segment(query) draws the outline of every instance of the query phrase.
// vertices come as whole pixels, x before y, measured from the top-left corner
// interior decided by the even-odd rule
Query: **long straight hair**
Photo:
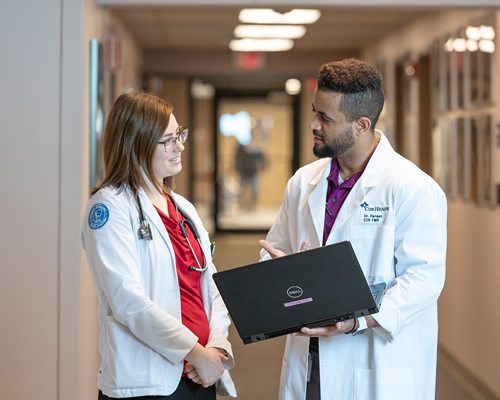
[[[120,191],[128,186],[136,196],[140,187],[147,188],[146,176],[160,192],[166,193],[170,191],[173,183],[172,177],[166,177],[162,183],[157,182],[152,167],[152,159],[158,142],[163,135],[168,125],[173,108],[167,101],[151,94],[137,91],[132,91],[119,96],[114,103],[108,117],[106,124],[103,138],[105,173],[104,181],[92,191],[92,195],[102,188],[109,186],[115,187]]]

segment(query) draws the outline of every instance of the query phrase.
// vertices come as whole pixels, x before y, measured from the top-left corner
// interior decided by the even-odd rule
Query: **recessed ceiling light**
[[[296,39],[303,37],[306,32],[306,28],[301,25],[238,25],[234,31],[234,35],[239,38],[273,38]]]
[[[315,9],[294,9],[286,13],[282,14],[271,9],[244,9],[240,11],[239,18],[240,22],[245,23],[270,24],[310,24],[316,22],[321,15],[320,11]]]
[[[488,40],[484,39],[479,41],[479,50],[483,52],[490,53],[494,53],[495,49],[495,44],[493,40]]]
[[[232,51],[286,51],[291,49],[294,45],[293,40],[285,39],[241,39],[230,41],[229,46]]]
[[[489,40],[493,40],[495,37],[495,31],[493,27],[491,26],[489,26],[481,25],[479,28],[481,38],[484,39]]]
[[[481,37],[479,28],[474,26],[467,26],[466,31],[466,37],[469,39],[475,40],[479,40]]]
[[[468,39],[476,40],[478,41],[482,39],[491,40],[495,39],[495,31],[493,27],[491,26],[482,25],[478,27],[476,26],[467,26],[466,31],[466,35]]]
[[[301,84],[300,80],[294,78],[292,79],[288,79],[285,84],[285,91],[290,95],[296,95],[300,93],[301,89]]]

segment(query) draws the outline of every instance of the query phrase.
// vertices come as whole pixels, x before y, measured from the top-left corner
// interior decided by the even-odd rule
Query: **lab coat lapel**
[[[363,202],[366,194],[370,189],[378,184],[389,162],[391,153],[394,152],[389,142],[385,136],[381,131],[375,130],[380,137],[380,141],[370,159],[362,175],[347,197],[338,215],[328,238],[327,243],[333,243],[339,240],[335,235],[337,229],[350,220],[357,211]]]
[[[351,219],[353,215],[357,212],[360,205],[363,201],[365,194],[366,189],[363,185],[361,178],[351,190],[340,210],[338,215],[335,221],[329,236],[326,243],[330,243],[330,241],[335,234],[337,228],[343,225],[347,221]],[[335,239],[332,243],[337,241]]]
[[[323,237],[325,213],[325,207],[328,184],[327,182],[327,178],[330,171],[331,163],[331,159],[330,162],[326,163],[323,169],[320,170],[316,176],[312,178],[309,184],[312,190],[307,201],[317,236],[320,246],[323,242]]]
[[[140,189],[139,194],[139,198],[141,202],[145,216],[151,225],[153,240],[155,240],[159,235],[163,241],[167,244],[170,251],[172,248],[171,242],[165,227],[162,220],[150,199],[148,197],[143,189]]]

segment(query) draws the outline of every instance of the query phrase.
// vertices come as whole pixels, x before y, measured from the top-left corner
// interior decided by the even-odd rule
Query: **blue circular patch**
[[[101,203],[97,203],[91,208],[88,219],[88,224],[91,229],[98,229],[105,225],[109,218],[109,211],[106,205]]]

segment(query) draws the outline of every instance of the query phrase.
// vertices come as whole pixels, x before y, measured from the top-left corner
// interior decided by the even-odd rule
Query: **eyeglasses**
[[[182,143],[183,145],[186,141],[188,136],[188,129],[187,127],[179,126],[173,136],[170,137],[162,141],[156,142],[164,146],[164,151],[167,152],[172,151],[178,142]]]

